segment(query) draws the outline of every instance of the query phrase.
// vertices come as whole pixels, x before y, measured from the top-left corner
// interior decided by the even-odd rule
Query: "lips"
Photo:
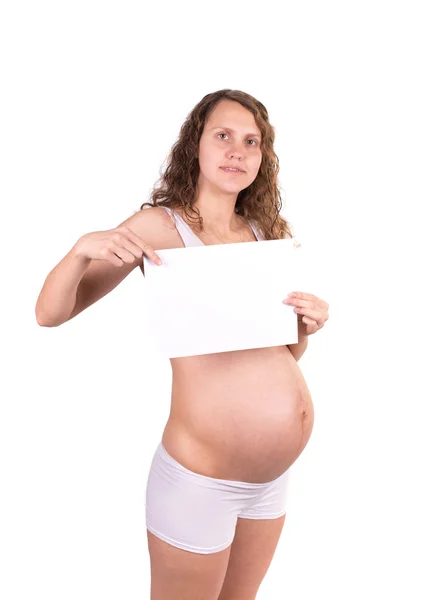
[[[244,173],[245,171],[237,167],[233,166],[222,166],[219,168],[224,169],[237,169],[238,172],[240,172]]]

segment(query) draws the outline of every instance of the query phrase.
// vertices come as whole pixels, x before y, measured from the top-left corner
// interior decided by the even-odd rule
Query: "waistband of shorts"
[[[160,441],[157,448],[158,454],[167,462],[171,464],[175,467],[193,476],[204,479],[210,480],[218,484],[232,485],[249,489],[261,489],[271,485],[279,479],[284,476],[286,472],[275,479],[267,482],[261,482],[257,483],[253,482],[247,482],[235,480],[228,480],[215,478],[194,472],[186,468],[177,461],[169,454],[161,441]]]

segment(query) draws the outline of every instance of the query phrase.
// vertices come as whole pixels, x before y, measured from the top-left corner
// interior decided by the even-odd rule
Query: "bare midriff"
[[[162,438],[163,445],[170,456],[191,471],[214,478],[255,483],[267,482],[277,478],[289,468],[303,451],[311,435],[314,418],[314,411],[311,396],[299,366],[287,346],[276,346],[171,359],[172,377],[171,410]],[[167,224],[165,238],[160,238],[160,245],[153,248],[179,248],[185,245],[164,209],[160,208]],[[233,242],[255,241],[255,237],[249,225],[245,225],[234,236]],[[223,242],[212,235],[198,232],[205,245]]]
[[[187,469],[213,478],[257,483],[270,481],[278,477],[291,466],[302,452],[310,437],[313,426],[314,412],[311,396],[297,362],[286,346],[270,347],[171,359],[173,377],[170,415],[162,437],[162,442],[167,452]]]

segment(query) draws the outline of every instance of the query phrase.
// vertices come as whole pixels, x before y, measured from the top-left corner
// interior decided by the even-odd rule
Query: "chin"
[[[221,190],[222,190],[229,193],[236,194],[237,194],[244,189],[245,189],[245,187],[237,186],[219,186]]]

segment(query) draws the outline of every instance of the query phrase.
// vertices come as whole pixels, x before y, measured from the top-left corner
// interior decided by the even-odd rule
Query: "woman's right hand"
[[[153,249],[141,238],[129,228],[126,226],[122,225],[113,229],[103,231],[91,232],[83,235],[76,243],[76,253],[85,258],[97,260],[106,260],[115,266],[120,267],[127,263],[132,263],[143,255],[150,259],[157,265],[161,265],[161,260]]]

